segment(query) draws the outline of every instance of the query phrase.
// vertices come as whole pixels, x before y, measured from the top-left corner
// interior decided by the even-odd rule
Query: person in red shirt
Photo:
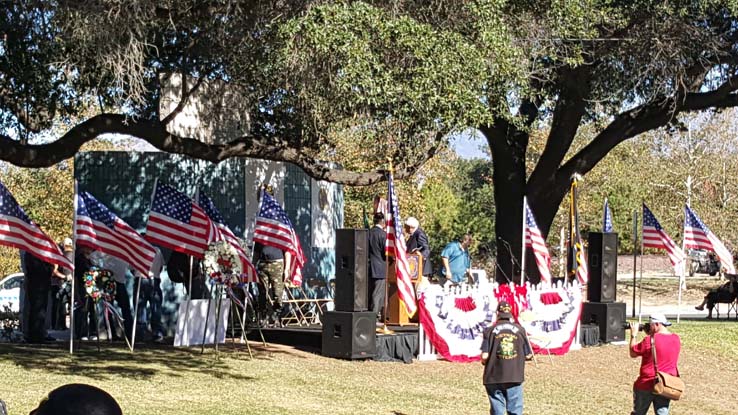
[[[633,408],[632,415],[645,415],[653,402],[655,415],[668,415],[669,411],[670,400],[651,393],[655,380],[656,374],[651,347],[651,339],[653,335],[656,354],[658,370],[678,377],[678,362],[681,346],[679,335],[670,332],[667,327],[672,325],[663,314],[651,314],[646,337],[641,341],[637,342],[638,323],[630,322],[630,337],[629,354],[631,358],[641,357],[641,362],[639,375],[633,386]]]

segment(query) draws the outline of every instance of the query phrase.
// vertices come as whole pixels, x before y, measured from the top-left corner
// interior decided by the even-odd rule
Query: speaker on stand
[[[322,321],[322,356],[346,359],[366,359],[376,356],[376,313],[370,311],[362,312],[350,312],[335,311],[324,313]]]
[[[365,311],[369,309],[368,280],[368,230],[362,229],[337,229],[336,233],[335,256],[336,254],[335,287],[334,302],[336,311]]]
[[[604,303],[616,301],[617,265],[617,233],[610,233],[590,232],[588,240],[588,256],[589,280],[587,288],[588,300],[594,302],[602,302]]]

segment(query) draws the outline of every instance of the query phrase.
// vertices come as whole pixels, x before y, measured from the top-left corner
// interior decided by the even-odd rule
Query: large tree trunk
[[[520,282],[520,262],[522,243],[522,206],[526,180],[525,159],[525,153],[528,141],[528,134],[503,121],[498,121],[494,127],[485,126],[480,129],[487,139],[493,160],[493,171],[494,193],[496,211],[495,216],[495,221],[497,252],[497,267],[495,273],[495,277],[498,282]]]

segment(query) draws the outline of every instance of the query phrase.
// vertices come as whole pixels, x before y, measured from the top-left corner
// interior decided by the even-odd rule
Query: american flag
[[[188,197],[168,185],[158,184],[155,189],[145,237],[148,241],[195,257],[202,258],[215,229],[207,214]]]
[[[685,206],[684,241],[685,248],[699,249],[713,251],[716,253],[727,273],[735,274],[735,269],[733,265],[733,258],[726,246],[720,241],[688,206]]]
[[[197,203],[204,211],[214,224],[215,228],[214,235],[211,241],[218,241],[222,240],[227,242],[237,251],[242,264],[242,282],[247,283],[257,282],[257,275],[255,269],[241,245],[240,246],[239,240],[226,224],[222,216],[211,199],[201,191],[197,194]]]
[[[540,276],[542,281],[551,282],[550,263],[550,256],[546,246],[545,241],[536,223],[532,212],[526,201],[524,201],[525,206],[526,218],[524,233],[526,247],[531,247],[533,250]]]
[[[39,228],[26,214],[6,187],[0,181],[0,245],[3,245],[20,249],[32,254],[45,262],[59,266],[70,270],[74,269],[73,263],[64,256],[58,245]]]
[[[373,201],[374,209],[374,213],[383,213],[386,217],[389,212],[388,203],[386,199],[378,195],[375,197]]]
[[[302,284],[302,268],[305,262],[305,259],[299,239],[286,213],[275,199],[265,191],[261,192],[261,207],[256,219],[253,241],[265,245],[274,247],[291,253],[292,263],[284,265],[290,267],[291,283],[296,286]]]
[[[407,250],[404,238],[402,234],[402,222],[400,216],[398,200],[395,191],[392,174],[389,172],[388,181],[388,205],[389,219],[386,225],[387,229],[386,246],[386,255],[395,257],[395,273],[397,281],[398,292],[400,300],[404,303],[408,315],[413,316],[417,309],[414,287],[411,280],[407,258]]]
[[[609,199],[605,198],[603,212],[603,232],[608,233],[613,232],[612,214],[609,205],[608,200]]]
[[[648,248],[665,249],[677,275],[681,275],[681,270],[685,258],[682,250],[668,235],[664,230],[651,211],[643,203],[643,222],[642,235],[644,248]]]
[[[77,195],[77,205],[75,227],[75,234],[77,243],[110,255],[128,263],[134,269],[144,276],[148,276],[152,266],[156,252],[154,247],[146,241],[136,231],[97,200],[89,193],[83,192]]]

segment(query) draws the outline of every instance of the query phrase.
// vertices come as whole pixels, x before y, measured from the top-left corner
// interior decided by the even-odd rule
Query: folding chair
[[[734,316],[735,319],[738,320],[738,297],[731,303],[729,303],[727,312],[726,314],[728,319],[729,319],[731,311],[733,312]]]
[[[549,348],[552,340],[544,337],[538,336],[528,336],[529,340],[535,341],[540,347],[544,349],[548,357],[549,362],[553,365],[553,360],[551,356]],[[535,359],[535,352],[534,354],[534,361],[537,366],[537,362]]]

